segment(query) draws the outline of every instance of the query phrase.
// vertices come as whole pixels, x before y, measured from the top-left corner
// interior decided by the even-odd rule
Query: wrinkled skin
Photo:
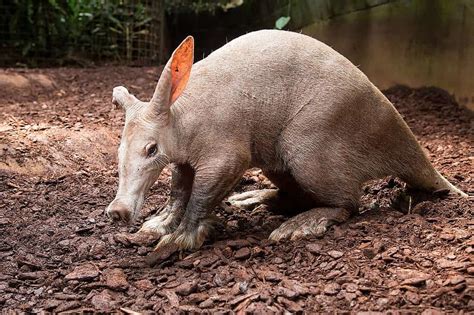
[[[412,187],[430,191],[445,189],[466,197],[433,168],[406,124],[392,105],[358,68],[325,44],[304,35],[283,31],[267,30],[247,34],[230,42],[193,66],[193,39],[189,37],[176,49],[163,71],[152,99],[148,102],[140,102],[123,87],[114,88],[114,101],[126,110],[126,120],[119,151],[120,180],[117,195],[106,211],[113,219],[130,221],[141,207],[146,192],[156,179],[166,163],[174,163],[170,201],[157,216],[144,223],[140,233],[150,232],[161,238],[158,248],[174,241],[180,248],[199,248],[215,226],[212,211],[232,190],[246,169],[258,166],[279,190],[254,192],[229,198],[229,203],[237,206],[264,203],[278,207],[296,207],[305,212],[289,220],[269,236],[274,240],[293,239],[310,235],[320,235],[332,224],[342,222],[356,212],[362,184],[368,180],[390,175],[398,176]]]
[[[158,119],[154,114],[145,110],[149,104],[137,100],[127,108],[128,112],[126,125],[123,131],[121,143],[118,150],[119,170],[119,185],[116,197],[106,210],[114,219],[127,221],[132,221],[141,207],[145,198],[145,194],[156,180],[164,167],[167,163],[167,158],[163,153],[159,138],[160,132],[159,124],[151,124],[146,121]],[[115,88],[127,93],[123,88]],[[139,115],[132,113],[140,113]]]

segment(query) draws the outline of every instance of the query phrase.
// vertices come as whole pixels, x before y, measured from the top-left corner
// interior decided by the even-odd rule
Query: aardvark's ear
[[[170,107],[182,93],[184,91],[190,75],[193,62],[194,52],[194,40],[192,36],[188,36],[178,47],[173,53],[170,59],[163,70],[152,99],[150,103],[160,114],[168,111]]]
[[[118,87],[114,87],[112,100],[113,104],[120,106],[124,109],[126,110],[132,106],[139,101],[134,95],[130,94],[126,88],[122,86],[116,86]]]

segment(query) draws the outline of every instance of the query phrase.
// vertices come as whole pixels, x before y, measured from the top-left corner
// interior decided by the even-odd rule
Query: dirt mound
[[[0,89],[2,96],[8,99],[20,101],[22,100],[29,99],[38,95],[47,95],[53,92],[56,87],[56,82],[50,76],[39,73],[22,73],[0,70]]]
[[[41,176],[56,177],[79,171],[84,168],[95,170],[101,170],[112,164],[116,164],[116,150],[119,140],[117,135],[105,128],[84,128],[79,125],[72,129],[63,129],[56,126],[52,127],[45,124],[28,125],[20,129],[9,129],[13,127],[6,125],[0,125],[3,130],[0,140],[0,170],[14,172],[30,176]]]
[[[247,211],[222,205],[215,212],[223,223],[214,239],[197,252],[177,252],[173,247],[157,253],[153,252],[154,240],[128,238],[129,233],[137,230],[145,218],[162,207],[168,198],[170,174],[166,171],[155,184],[138,221],[132,226],[114,226],[104,217],[103,210],[113,197],[117,186],[116,147],[123,122],[123,112],[110,105],[112,87],[125,84],[134,93],[145,98],[151,96],[160,70],[152,68],[120,68],[35,70],[31,72],[43,74],[55,82],[52,92],[0,100],[2,122],[0,130],[0,307],[6,311],[38,312],[131,311],[168,313],[187,312],[247,312],[251,313],[380,311],[399,310],[416,313],[436,311],[445,312],[474,312],[474,224],[473,217],[474,201],[450,196],[433,200],[403,213],[391,208],[390,199],[403,189],[403,184],[391,178],[373,182],[365,188],[360,215],[342,225],[334,227],[321,239],[312,238],[295,242],[272,243],[266,237],[287,218],[270,212],[263,205]],[[386,92],[413,130],[437,169],[465,192],[474,193],[472,159],[474,140],[471,117],[440,90],[397,87]],[[237,187],[238,191],[270,187],[270,183],[255,169],[246,174]],[[21,71],[18,75],[27,76],[30,71]]]

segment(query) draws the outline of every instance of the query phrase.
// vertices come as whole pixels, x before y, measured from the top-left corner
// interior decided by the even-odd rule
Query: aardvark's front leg
[[[173,165],[171,169],[172,170],[171,187],[170,197],[166,206],[157,215],[146,221],[138,232],[139,233],[151,233],[156,234],[156,239],[172,232],[178,227],[184,213],[191,194],[194,173],[192,169],[189,165]]]
[[[179,226],[173,233],[163,236],[156,248],[157,250],[168,243],[175,242],[180,249],[195,249],[201,246],[212,230],[213,227],[212,220],[208,218],[210,213],[234,187],[248,166],[248,159],[235,156],[229,157],[229,150],[217,158],[211,159],[207,159],[205,163],[196,168],[195,173],[193,187],[190,199],[187,205],[185,213]]]

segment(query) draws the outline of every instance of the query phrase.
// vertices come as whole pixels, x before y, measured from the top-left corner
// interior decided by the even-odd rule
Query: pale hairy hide
[[[393,175],[401,178],[414,188],[430,191],[445,189],[463,196],[468,196],[452,185],[434,169],[407,125],[389,101],[355,65],[330,47],[310,37],[296,33],[272,30],[264,30],[247,34],[230,42],[204,59],[192,65],[194,44],[193,37],[187,37],[175,51],[165,67],[150,102],[140,102],[121,86],[114,90],[114,100],[126,109],[126,120],[119,151],[120,182],[116,198],[109,206],[107,212],[120,219],[133,217],[141,205],[144,195],[168,162],[176,167],[173,176],[170,200],[167,207],[170,216],[153,218],[141,229],[164,234],[158,247],[174,241],[182,248],[198,248],[211,232],[210,212],[231,192],[245,170],[251,167],[259,167],[280,190],[276,192],[257,193],[255,200],[230,202],[245,204],[276,197],[285,204],[313,210],[299,217],[309,222],[306,232],[298,231],[299,218],[273,234],[275,240],[288,235],[295,236],[326,230],[331,220],[339,223],[337,213],[347,216],[357,208],[362,184],[368,180]],[[335,208],[334,218],[325,215]]]
[[[404,121],[384,95],[376,88],[360,70],[344,57],[328,46],[310,37],[296,33],[270,30],[250,33],[232,41],[193,66],[188,85],[184,93],[171,108],[171,125],[172,135],[167,141],[169,150],[168,155],[177,162],[188,163],[197,166],[213,156],[237,154],[248,160],[249,166],[254,166],[277,173],[291,174],[300,185],[324,205],[343,206],[354,206],[358,200],[360,184],[370,179],[391,175],[398,176],[414,187],[430,190],[447,189],[459,193],[458,189],[447,182],[432,166]]]

